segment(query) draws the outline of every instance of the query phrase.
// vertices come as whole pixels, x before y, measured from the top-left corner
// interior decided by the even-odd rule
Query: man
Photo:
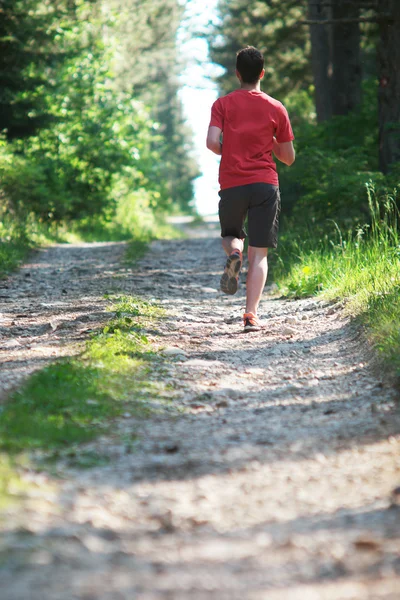
[[[263,56],[255,47],[248,47],[237,52],[236,73],[240,83],[240,88],[213,103],[207,138],[207,148],[222,157],[219,174],[220,191],[219,214],[223,248],[228,256],[220,284],[222,291],[228,294],[236,294],[242,263],[242,254],[246,233],[243,226],[248,215],[249,242],[248,253],[249,268],[247,278],[246,311],[243,316],[245,331],[258,331],[260,327],[257,315],[258,307],[266,281],[268,270],[267,256],[268,248],[276,248],[280,205],[279,183],[275,163],[271,154],[287,165],[293,164],[295,157],[293,142],[294,138],[287,111],[281,103],[261,91],[260,82],[265,73]]]

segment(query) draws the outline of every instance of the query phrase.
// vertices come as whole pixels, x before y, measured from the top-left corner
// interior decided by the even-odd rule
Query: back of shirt
[[[254,183],[267,183],[278,185],[278,177],[275,163],[272,157],[273,137],[280,143],[292,141],[294,138],[288,114],[284,106],[278,101],[258,90],[251,90],[239,89],[219,99],[212,106],[210,126],[217,126],[223,131],[222,157],[220,166],[219,179],[221,189]]]

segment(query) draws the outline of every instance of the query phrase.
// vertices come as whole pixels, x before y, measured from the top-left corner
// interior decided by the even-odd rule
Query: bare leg
[[[266,281],[268,272],[268,266],[267,257],[268,249],[249,246],[248,251],[249,268],[247,276],[247,288],[246,313],[252,313],[257,316],[257,310]]]
[[[235,250],[240,250],[238,251],[243,252],[243,248],[244,244],[242,239],[236,238],[232,236],[227,236],[223,238],[222,239],[222,245],[225,252],[228,256],[232,254]]]

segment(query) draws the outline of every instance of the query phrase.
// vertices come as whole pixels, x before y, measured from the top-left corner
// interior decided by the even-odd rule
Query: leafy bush
[[[315,124],[315,115],[312,110],[312,100],[304,91],[293,93],[286,101],[294,126],[297,157],[293,167],[280,167],[280,178],[283,200],[288,212],[292,211],[297,222],[312,223],[317,235],[330,229],[329,219],[332,219],[344,229],[363,223],[370,217],[365,189],[366,183],[372,181],[379,195],[387,193],[398,184],[400,171],[395,168],[390,176],[386,177],[378,171],[378,131],[376,97],[376,83],[368,79],[364,84],[364,96],[363,103],[359,110],[347,116],[338,116],[320,124]]]

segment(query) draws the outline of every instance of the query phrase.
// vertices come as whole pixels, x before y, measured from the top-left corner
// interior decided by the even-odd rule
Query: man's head
[[[242,82],[246,84],[255,84],[262,78],[264,71],[264,59],[262,54],[255,47],[249,46],[237,52],[236,66],[236,70]]]

